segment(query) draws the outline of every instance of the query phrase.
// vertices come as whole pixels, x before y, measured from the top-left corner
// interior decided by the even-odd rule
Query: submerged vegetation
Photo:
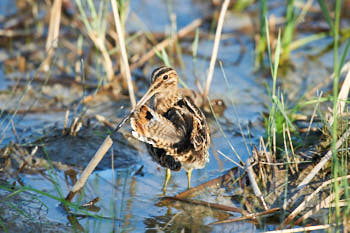
[[[236,232],[280,230],[305,232],[326,229],[332,232],[348,232],[350,227],[349,158],[349,107],[348,97],[350,85],[350,1],[309,1],[226,0],[198,1],[60,0],[18,1],[0,2],[0,232],[35,232],[39,231],[72,232],[150,231],[169,232]],[[143,146],[132,137],[125,116],[147,89],[152,70],[161,65],[173,66],[180,75],[179,86],[194,89],[188,94],[207,116],[211,133],[210,162],[205,169],[194,171],[192,178],[192,188],[186,190],[186,176],[182,172],[172,175],[166,195],[162,194],[163,171],[151,160]]]

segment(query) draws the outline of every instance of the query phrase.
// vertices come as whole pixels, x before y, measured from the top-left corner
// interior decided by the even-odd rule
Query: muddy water
[[[100,208],[95,214],[104,218],[90,217],[78,219],[81,229],[88,232],[154,232],[158,230],[169,232],[209,232],[257,232],[274,227],[267,225],[258,227],[252,223],[244,222],[214,226],[208,224],[229,216],[224,213],[200,206],[185,205],[180,203],[165,206],[158,204],[163,196],[162,187],[166,171],[153,162],[148,155],[143,145],[130,138],[130,130],[127,126],[114,138],[113,153],[109,152],[96,170],[90,177],[83,192],[76,202],[83,204],[97,197],[101,199],[96,205]],[[214,150],[218,150],[237,162],[232,146],[243,161],[247,159],[252,147],[258,143],[259,137],[264,134],[263,119],[261,114],[270,102],[264,85],[270,81],[254,70],[254,41],[250,36],[243,34],[238,30],[247,27],[252,27],[252,20],[249,16],[232,12],[228,13],[223,33],[231,34],[221,41],[218,58],[221,62],[229,83],[225,81],[223,73],[219,66],[216,67],[210,93],[210,98],[223,98],[228,108],[218,120],[223,129],[223,133],[214,118],[209,117]],[[103,140],[108,129],[97,122],[84,126],[76,137],[61,135],[65,111],[25,114],[2,114],[1,119],[1,147],[5,146],[11,141],[18,141],[26,145],[29,150],[40,142],[44,144],[46,151],[41,149],[37,152],[39,157],[61,163],[79,169],[84,168]],[[58,201],[46,196],[31,192],[24,192],[16,195],[17,201],[10,200],[2,202],[0,209],[1,215],[7,216],[5,226],[12,225],[8,222],[16,216],[24,220],[8,230],[21,232],[41,229],[62,232],[73,231],[77,228],[70,227],[66,212],[61,207]],[[144,30],[156,33],[170,30],[169,10],[177,16],[177,27],[182,28],[194,19],[207,15],[209,4],[204,4],[200,1],[172,1],[171,9],[165,2],[143,1],[131,1],[130,14],[126,29],[131,31]],[[63,172],[56,168],[49,168],[44,164],[44,174],[20,174],[21,181],[26,185],[58,197],[63,197],[70,191]],[[302,54],[300,50],[293,60],[298,64],[302,64],[305,69],[301,70],[295,69],[287,73],[282,84],[288,88],[303,85],[305,90],[320,78],[326,76],[327,57],[315,63],[301,59]],[[181,76],[191,88],[196,89],[193,69],[202,84],[209,64],[213,40],[200,39],[198,46],[198,54],[195,64],[191,55],[183,54],[184,69],[177,68]],[[192,186],[198,185],[223,174],[235,164],[220,155],[215,156],[211,149],[210,161],[204,169],[194,171],[192,175]],[[87,115],[92,116],[98,112],[116,123],[125,110],[121,110],[121,104],[105,100],[95,105],[85,106]],[[41,106],[45,104],[45,99],[38,99],[33,103],[32,99],[18,93],[9,100],[6,94],[0,95],[1,109],[12,109],[18,105],[26,106],[30,104]],[[171,196],[186,190],[187,178],[183,170],[172,174],[166,195]],[[201,200],[233,205],[229,194],[222,190],[207,190],[199,197]],[[15,83],[0,68],[0,90],[5,90]],[[73,100],[66,99],[67,104],[73,103],[81,94],[68,89],[62,89],[66,94],[58,93],[57,95],[69,95]],[[16,7],[8,2],[1,2],[0,12],[11,12]],[[14,211],[7,211],[9,207],[22,209],[30,215]],[[183,41],[181,47],[191,49],[191,41]],[[26,228],[30,221],[37,223],[32,229]],[[294,89],[288,89],[297,97],[301,95]],[[0,190],[0,197],[8,195],[7,191]],[[241,56],[242,45],[246,51]],[[53,86],[46,94],[52,94]],[[17,133],[13,133],[12,121]],[[8,178],[9,184],[16,179]],[[231,216],[240,216],[233,212]],[[5,48],[0,52],[5,54]]]

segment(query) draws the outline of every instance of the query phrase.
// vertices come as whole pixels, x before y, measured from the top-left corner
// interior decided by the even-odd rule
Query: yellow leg
[[[191,188],[191,178],[192,168],[187,171],[188,185],[188,189]]]
[[[166,177],[165,182],[163,187],[163,191],[165,194],[167,187],[167,185],[171,177],[171,170],[169,169],[167,169]]]

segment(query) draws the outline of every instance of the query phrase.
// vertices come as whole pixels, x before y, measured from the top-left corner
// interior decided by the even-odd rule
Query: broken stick
[[[84,170],[79,179],[72,188],[71,190],[66,197],[65,200],[70,202],[78,191],[84,186],[90,174],[91,174],[102,159],[111,146],[112,146],[113,142],[109,135],[105,138],[105,139],[102,145],[101,145],[96,153],[87,166]]]

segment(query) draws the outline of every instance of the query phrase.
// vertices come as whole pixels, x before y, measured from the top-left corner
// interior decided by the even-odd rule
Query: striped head
[[[177,89],[178,80],[178,76],[176,72],[173,68],[165,66],[163,66],[156,69],[152,72],[151,79],[151,88],[164,90],[165,89],[176,87]]]
[[[164,66],[163,66],[156,69],[152,72],[151,81],[151,85],[149,89],[146,93],[137,104],[135,108],[135,109],[143,105],[151,98],[156,95],[165,96],[170,95],[174,93],[177,93],[178,89],[178,76],[176,72],[173,68]]]

